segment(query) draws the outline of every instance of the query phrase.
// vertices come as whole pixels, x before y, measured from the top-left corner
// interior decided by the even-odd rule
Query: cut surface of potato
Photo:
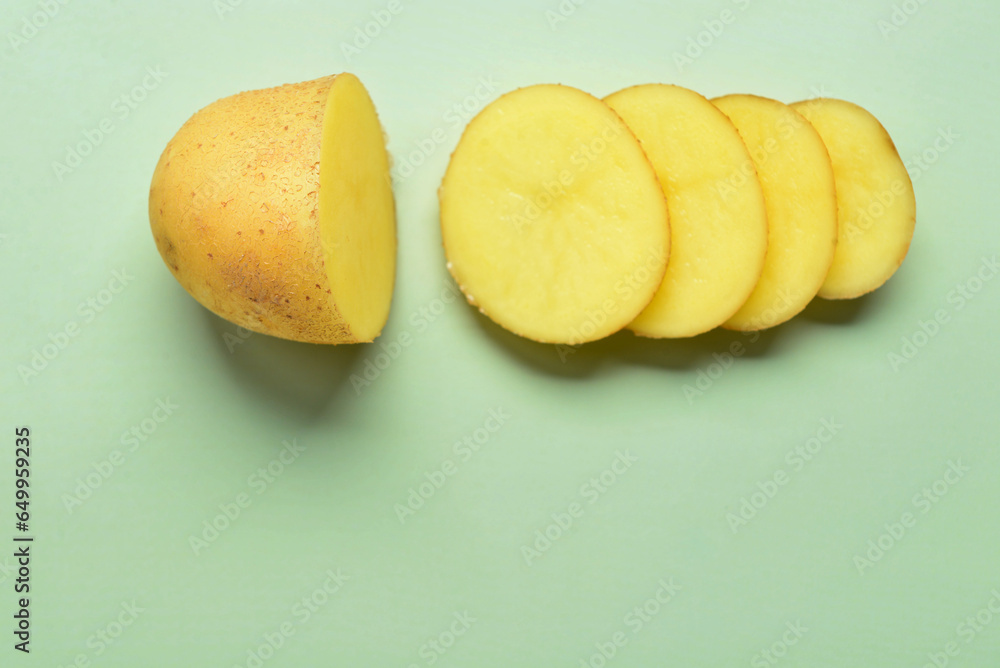
[[[325,111],[320,168],[319,212],[321,239],[325,252],[325,266],[338,311],[360,341],[370,341],[379,334],[388,317],[394,283],[396,248],[394,202],[389,177],[389,163],[384,144],[384,135],[372,101],[359,80],[351,74],[335,77]]]
[[[761,278],[746,303],[723,326],[729,329],[751,331],[777,326],[798,314],[817,294],[827,275],[833,259],[837,241],[837,204],[832,165],[826,148],[819,134],[806,119],[785,104],[771,99],[748,95],[731,95],[712,100],[735,124],[748,148],[763,189],[769,228],[768,248]]]
[[[872,291],[884,284],[900,266],[908,251],[915,227],[916,205],[911,180],[889,134],[875,117],[860,106],[842,100],[820,98],[791,105],[813,124],[826,143],[834,169],[839,210],[840,233],[832,267],[818,295],[828,299],[854,298]]]
[[[394,208],[383,136],[372,101],[355,76],[342,74],[301,83],[242,93],[216,101],[191,117],[168,143],[153,174],[149,204],[151,228],[161,256],[182,286],[209,310],[249,330],[300,341],[319,343],[369,342],[379,334],[387,318],[393,287],[396,249]]]
[[[442,235],[451,273],[469,301],[506,330],[537,341],[573,345],[602,338],[624,328],[646,307],[662,280],[669,253],[669,227],[665,199],[656,175],[641,147],[619,116],[601,101],[577,89],[559,85],[538,85],[508,93],[486,107],[467,127],[451,159],[440,190]]]
[[[731,121],[705,97],[687,89],[673,85],[652,84],[623,89],[604,100],[620,115],[640,141],[656,171],[668,203],[671,232],[671,253],[662,284],[651,302],[628,328],[641,336],[666,338],[689,337],[711,330],[729,319],[747,300],[761,276],[768,244],[768,227],[763,193],[747,148]]]

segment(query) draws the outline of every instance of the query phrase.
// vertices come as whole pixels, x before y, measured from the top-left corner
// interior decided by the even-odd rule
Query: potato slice
[[[797,314],[815,297],[824,281],[833,260],[837,239],[837,204],[832,165],[824,143],[819,134],[808,121],[788,106],[775,100],[749,95],[732,95],[712,100],[735,124],[748,147],[762,185],[769,224],[768,248],[761,278],[747,302],[723,326],[729,329],[750,331],[763,329],[781,324]]]
[[[468,300],[499,325],[519,335],[541,342],[575,345],[607,336],[628,325],[648,304],[662,280],[669,252],[669,227],[663,191],[639,143],[616,113],[601,101],[581,91],[561,85],[538,85],[508,93],[489,105],[467,126],[448,166],[440,191],[442,234],[450,270]]]
[[[874,116],[861,107],[843,100],[820,98],[791,105],[815,126],[826,144],[833,164],[838,202],[840,228],[838,245],[830,271],[819,293],[822,298],[833,299],[854,298],[877,289],[891,277],[904,260],[913,236],[916,216],[916,203],[911,180],[889,134]]]
[[[160,254],[180,284],[204,306],[226,319],[251,330],[289,339],[318,343],[366,342],[378,336],[387,319],[393,289],[396,247],[394,206],[382,129],[369,95],[356,76],[341,74],[302,83],[242,93],[219,100],[193,115],[168,144],[153,174],[149,204],[151,228]]]
[[[668,338],[689,337],[711,330],[729,319],[746,302],[761,276],[768,244],[768,227],[763,193],[748,151],[732,122],[708,100],[694,91],[673,85],[651,84],[624,89],[605,99],[639,139],[655,169],[667,199],[671,230],[671,255],[662,284],[650,304],[628,327],[641,336]]]

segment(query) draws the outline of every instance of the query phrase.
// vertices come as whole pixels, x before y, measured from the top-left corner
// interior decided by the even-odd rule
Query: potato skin
[[[218,315],[249,330],[293,340],[317,343],[358,342],[337,308],[329,285],[318,223],[318,203],[320,156],[325,106],[334,75],[306,82],[241,93],[217,101],[193,115],[167,144],[156,167],[150,188],[149,211],[152,232],[161,257],[180,284],[200,303]]]

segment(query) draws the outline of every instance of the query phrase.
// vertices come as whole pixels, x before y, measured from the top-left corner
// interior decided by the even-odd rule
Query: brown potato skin
[[[324,111],[334,75],[310,81],[237,94],[215,102],[193,115],[167,144],[156,167],[150,188],[149,211],[152,234],[162,258],[179,283],[200,303],[219,316],[249,330],[298,341],[328,344],[358,342],[336,306],[327,275],[318,222],[319,170]]]

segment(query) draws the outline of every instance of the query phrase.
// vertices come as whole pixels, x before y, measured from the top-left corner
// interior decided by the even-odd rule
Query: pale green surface
[[[876,22],[893,14],[893,3],[803,2],[621,3],[589,1],[552,31],[544,13],[559,3],[409,3],[376,40],[348,64],[338,46],[386,3],[244,3],[222,17],[204,2],[69,4],[17,52],[2,39],[0,271],[9,287],[0,316],[3,334],[0,545],[11,544],[13,427],[26,423],[33,431],[33,653],[15,654],[7,629],[0,665],[69,666],[79,654],[96,666],[247,666],[247,652],[287,621],[295,630],[265,666],[479,666],[579,666],[620,631],[629,639],[608,666],[769,666],[759,654],[798,621],[808,630],[778,665],[917,667],[954,640],[959,653],[950,666],[1000,666],[1000,613],[970,639],[957,625],[986,607],[1000,583],[1000,502],[997,334],[1000,280],[993,279],[960,311],[948,296],[1000,249],[996,214],[998,10],[993,2],[926,2],[901,30],[883,37]],[[690,405],[683,392],[740,334],[715,333],[687,342],[642,342],[625,333],[567,356],[502,333],[465,304],[437,302],[448,286],[437,221],[436,187],[461,130],[447,110],[476,91],[481,76],[494,82],[478,105],[520,85],[561,81],[603,96],[627,85],[656,81],[683,84],[709,96],[743,91],[794,101],[821,92],[863,104],[883,121],[906,159],[932,146],[941,129],[959,137],[917,180],[918,230],[908,261],[884,289],[856,303],[818,305],[759,341]],[[426,163],[397,185],[401,258],[395,304],[383,343],[409,331],[413,342],[359,397],[349,380],[380,352],[380,345],[323,349],[255,336],[229,351],[224,336],[237,330],[206,312],[171,279],[152,242],[145,211],[149,179],[163,145],[195,109],[240,90],[308,79],[347,69],[361,76],[377,105],[398,162],[438,128],[446,137]],[[583,516],[529,568],[519,549],[575,500],[583,503]],[[208,549],[194,556],[187,538],[243,491],[253,503]],[[403,526],[392,508],[450,457],[459,471]],[[735,535],[725,517],[780,467],[791,480]],[[62,182],[51,164],[107,116],[115,131]],[[71,320],[82,324],[78,336],[27,385],[16,370]],[[117,448],[127,459],[82,505],[67,513],[62,497]],[[727,7],[736,18],[696,61],[679,73],[672,56]],[[853,559],[907,510],[917,524],[862,576]],[[911,362],[894,371],[887,356],[941,308],[951,318]],[[481,427],[493,407],[511,417],[474,458],[459,463],[451,444]],[[307,450],[259,496],[247,479],[294,438]],[[135,453],[122,446],[120,436],[167,398],[180,406]],[[958,459],[971,470],[925,515],[912,499]],[[786,453],[815,435],[825,417],[844,427],[801,471],[785,462]],[[619,449],[639,459],[591,506],[580,486],[612,464]],[[101,656],[89,639],[133,599],[144,611]],[[90,323],[77,309],[123,268],[135,279]],[[329,568],[351,577],[306,623],[292,606],[325,583]],[[478,621],[441,658],[421,648],[466,610]],[[682,588],[639,632],[628,612],[656,594],[662,577]],[[125,119],[112,103],[142,81],[147,65],[168,75]],[[35,2],[5,2],[0,33],[17,30]],[[9,557],[0,576],[0,614],[10,623],[14,607]]]

